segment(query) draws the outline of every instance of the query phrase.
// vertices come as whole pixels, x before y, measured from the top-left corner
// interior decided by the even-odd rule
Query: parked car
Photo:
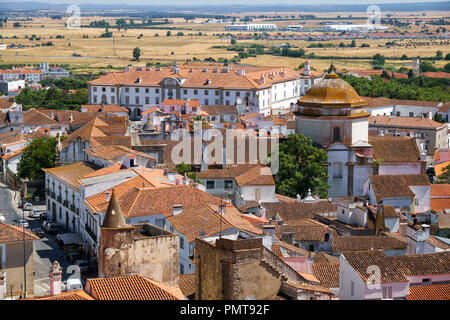
[[[29,214],[29,217],[34,218],[39,218],[41,215],[41,210],[36,209],[32,209]]]
[[[43,238],[45,235],[45,233],[43,229],[41,228],[36,228],[31,230],[32,232],[33,233],[40,238]]]
[[[22,227],[28,228],[29,226],[29,224],[27,220],[18,220],[19,225]]]
[[[89,261],[85,259],[80,259],[82,260],[77,260],[76,259],[75,264],[79,266],[81,274],[89,271]]]
[[[33,209],[33,207],[32,203],[28,202],[26,202],[23,206],[23,210],[28,211]]]

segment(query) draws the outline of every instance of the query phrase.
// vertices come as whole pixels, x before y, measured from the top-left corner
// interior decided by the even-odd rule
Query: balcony
[[[45,193],[47,194],[45,195],[50,195],[50,189],[46,188]]]
[[[74,205],[72,203],[70,206],[70,210],[74,212],[76,212],[76,209]]]
[[[55,198],[55,192],[51,192],[51,197],[54,198]]]
[[[68,207],[68,202],[69,201],[65,200],[64,199],[63,204],[67,209]]]
[[[61,203],[62,199],[61,195],[58,195],[57,197],[57,201]]]

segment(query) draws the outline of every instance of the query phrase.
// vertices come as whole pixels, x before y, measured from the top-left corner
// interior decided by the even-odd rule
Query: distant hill
[[[252,12],[289,11],[316,12],[366,12],[368,4],[326,4],[304,5],[279,4],[265,5],[188,5],[132,5],[124,4],[120,5],[112,4],[81,4],[79,9],[87,11],[120,10],[141,10],[155,11],[182,12],[184,11],[210,13]],[[400,11],[405,12],[430,10],[437,11],[450,11],[450,1],[442,2],[422,2],[400,3],[392,3],[378,4],[374,1],[380,8],[381,11]],[[0,8],[0,12],[15,10],[58,10],[65,11],[71,3],[58,4],[35,2],[2,2]]]

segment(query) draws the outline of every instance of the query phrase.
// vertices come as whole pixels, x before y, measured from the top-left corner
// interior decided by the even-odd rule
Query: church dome
[[[302,97],[298,101],[298,112],[303,115],[324,115],[322,116],[331,115],[348,116],[362,113],[366,113],[365,108],[367,105],[367,101],[360,97],[354,88],[335,73],[333,72],[328,74],[321,80],[312,86],[310,90]]]

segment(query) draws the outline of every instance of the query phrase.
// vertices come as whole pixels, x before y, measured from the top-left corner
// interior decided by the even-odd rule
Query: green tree
[[[280,143],[278,155],[279,159],[279,170],[275,177],[276,188],[276,192],[295,198],[298,193],[303,197],[307,195],[309,187],[312,192],[319,194],[321,198],[327,197],[328,179],[326,161],[327,163],[327,152],[321,149],[314,147],[311,139],[301,134],[290,134],[285,142]],[[276,154],[270,157],[276,157]]]
[[[437,50],[439,51],[436,51],[436,58],[440,60],[443,59],[443,52],[441,50]]]
[[[379,65],[383,66],[385,62],[385,60],[386,60],[384,56],[379,54],[380,53],[378,53],[373,56],[373,64],[375,65]]]
[[[356,47],[356,41],[353,39],[351,42],[351,47]]]
[[[34,139],[23,151],[19,164],[18,173],[19,178],[27,178],[30,180],[34,180],[38,178],[44,178],[45,174],[42,170],[44,168],[49,168],[54,167],[54,165],[56,154],[55,149],[57,143],[55,137],[43,137]]]
[[[137,47],[133,49],[133,56],[136,61],[139,61],[141,55],[141,51],[139,47]]]
[[[439,176],[438,177],[438,183],[445,184],[450,184],[450,164],[444,168],[443,173]]]
[[[450,60],[450,53],[447,53],[445,57],[445,60]]]
[[[185,173],[189,179],[194,181],[198,183],[200,183],[200,182],[197,177],[197,174],[194,172],[190,172],[192,169],[191,165],[187,164],[186,164],[183,162],[180,163],[176,165],[176,169],[178,173],[179,174],[184,176]]]
[[[166,35],[167,37],[171,36],[171,31],[169,31],[171,30],[167,31]]]

